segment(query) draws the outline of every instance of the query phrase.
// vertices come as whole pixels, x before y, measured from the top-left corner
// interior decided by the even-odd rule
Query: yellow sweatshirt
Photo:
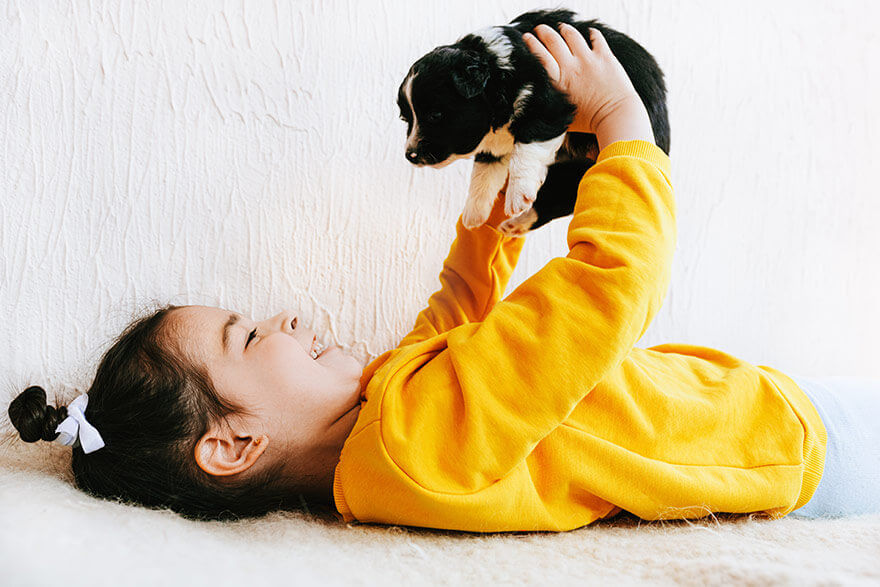
[[[645,519],[696,518],[715,512],[764,512],[773,517],[782,517],[811,499],[823,471],[827,433],[814,406],[793,380],[772,367],[757,367],[715,349],[671,343],[647,349],[634,348],[662,304],[668,286],[676,234],[674,193],[669,179],[670,161],[658,147],[639,140],[608,145],[582,180],[567,237],[569,254],[553,259],[501,301],[525,239],[506,237],[491,226],[502,214],[499,197],[489,223],[470,232],[458,220],[457,235],[440,275],[441,286],[398,347],[379,356],[365,368],[361,381],[361,412],[341,452],[334,479],[334,503],[345,520],[485,532],[573,529],[625,510]]]

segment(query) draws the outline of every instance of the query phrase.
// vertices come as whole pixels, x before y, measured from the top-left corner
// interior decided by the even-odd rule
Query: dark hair
[[[179,306],[170,305],[131,323],[102,357],[88,395],[85,417],[99,432],[106,446],[87,455],[75,444],[71,463],[77,487],[95,496],[148,506],[167,507],[189,518],[218,519],[258,516],[277,509],[297,509],[303,504],[282,478],[280,461],[257,473],[215,477],[202,470],[195,461],[194,453],[197,442],[210,426],[233,414],[245,413],[244,409],[220,397],[205,370],[187,360],[168,343],[168,315]],[[59,435],[54,430],[67,414],[66,407],[47,406],[45,390],[32,385],[18,395],[9,406],[10,419],[24,441],[53,440]]]

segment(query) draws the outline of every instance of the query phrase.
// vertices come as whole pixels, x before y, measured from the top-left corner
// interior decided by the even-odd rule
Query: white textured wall
[[[65,394],[88,383],[100,353],[133,315],[151,301],[221,305],[261,318],[285,306],[299,309],[303,318],[365,359],[379,354],[405,333],[433,289],[466,193],[470,162],[461,162],[443,170],[415,169],[403,157],[404,129],[395,107],[396,89],[411,62],[433,47],[536,6],[532,1],[378,2],[122,2],[0,0],[0,195],[2,199],[0,283],[0,374],[10,396],[28,382]],[[678,202],[679,242],[668,299],[641,346],[674,341],[715,346],[754,362],[808,375],[845,373],[880,376],[880,190],[873,167],[880,157],[877,3],[761,2],[710,3],[645,1],[572,3],[568,5],[636,37],[655,55],[667,74],[672,123],[673,177]],[[555,255],[565,254],[566,221],[560,220],[530,236],[512,287]]]

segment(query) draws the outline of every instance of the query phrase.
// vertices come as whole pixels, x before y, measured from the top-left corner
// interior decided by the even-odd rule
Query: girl
[[[815,382],[794,379],[770,367],[756,367],[720,351],[688,345],[663,345],[649,349],[634,348],[661,305],[668,284],[676,231],[669,159],[655,146],[646,110],[599,32],[591,31],[592,48],[575,29],[562,25],[559,34],[543,25],[525,39],[553,80],[578,107],[571,131],[595,133],[602,153],[583,179],[567,236],[568,256],[554,259],[504,299],[500,299],[525,242],[495,230],[504,217],[501,196],[486,224],[470,232],[461,223],[440,276],[441,286],[398,347],[379,356],[364,369],[336,345],[324,350],[314,333],[287,311],[260,323],[217,308],[170,306],[130,325],[102,359],[90,390],[65,408],[48,407],[41,387],[28,388],[9,405],[11,419],[25,441],[57,440],[74,445],[72,465],[77,485],[94,495],[171,508],[187,516],[207,518],[258,515],[274,509],[299,506],[299,496],[339,512],[343,519],[472,531],[569,530],[625,510],[646,519],[693,518],[716,512],[759,512],[778,518],[795,511],[809,515],[877,511],[878,434],[859,422],[876,422],[878,383],[871,393],[848,383],[828,390]],[[839,497],[847,482],[868,488],[860,502]]]

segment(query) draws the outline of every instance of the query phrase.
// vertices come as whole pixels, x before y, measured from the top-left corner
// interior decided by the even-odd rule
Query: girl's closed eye
[[[256,328],[249,333],[249,334],[245,344],[245,348],[246,350],[251,340],[256,337]]]

